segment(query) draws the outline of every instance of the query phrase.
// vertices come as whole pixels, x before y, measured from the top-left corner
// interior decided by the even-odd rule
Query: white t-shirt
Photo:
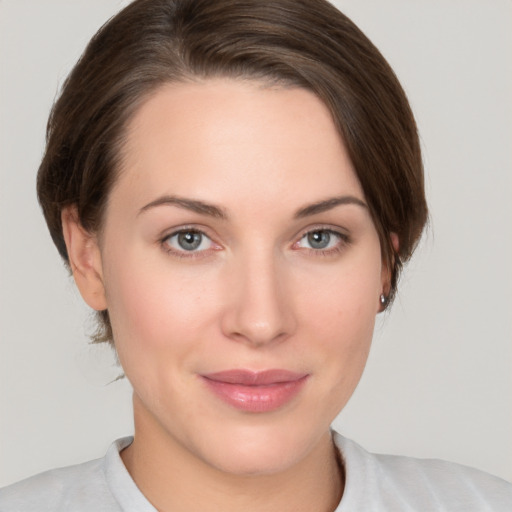
[[[512,512],[512,484],[483,472],[456,464],[437,460],[426,460],[397,456],[371,454],[357,444],[334,433],[334,438],[343,459],[346,475],[345,489],[342,499],[335,512],[370,512],[374,511],[469,512]],[[0,512],[157,512],[139,490],[126,469],[119,455],[120,451],[132,442],[132,438],[123,438],[112,444],[104,458],[77,465],[45,472],[7,487],[0,489]]]

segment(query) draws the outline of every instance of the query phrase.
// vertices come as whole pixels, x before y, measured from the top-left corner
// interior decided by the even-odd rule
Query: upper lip
[[[214,381],[232,384],[238,384],[248,386],[268,385],[296,381],[307,376],[307,373],[301,373],[283,369],[272,369],[257,371],[242,369],[232,369],[203,375],[204,378]]]

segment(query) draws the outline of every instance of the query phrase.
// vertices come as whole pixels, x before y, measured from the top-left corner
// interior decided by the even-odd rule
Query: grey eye
[[[202,233],[194,231],[187,231],[185,232],[181,232],[176,235],[178,244],[180,248],[186,251],[193,251],[200,247],[201,243],[202,243],[203,237]]]
[[[163,240],[163,243],[169,253],[179,254],[183,257],[187,255],[191,257],[210,250],[216,247],[212,240],[202,231],[193,229],[192,228],[178,231],[170,235]]]
[[[307,241],[311,248],[316,249],[324,249],[328,247],[331,241],[332,234],[328,231],[324,230],[318,230],[310,232],[306,235]]]

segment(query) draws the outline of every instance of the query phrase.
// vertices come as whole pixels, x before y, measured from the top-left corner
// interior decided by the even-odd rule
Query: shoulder
[[[424,510],[474,512],[479,511],[507,512],[512,510],[512,484],[499,478],[478,470],[457,464],[439,460],[374,454],[368,452],[354,442],[335,434],[335,441],[340,450],[345,464],[346,476],[346,487],[340,512],[351,511],[357,502],[366,504],[365,510]]]
[[[42,473],[0,489],[0,512],[68,512],[72,510],[76,512],[86,511],[105,512],[116,512],[121,510],[111,492],[107,475],[109,453],[106,457],[81,464],[52,470]],[[124,440],[120,440],[113,444],[109,451],[118,453]]]
[[[100,497],[107,491],[102,473],[101,459],[82,464],[48,471],[29,478],[4,488],[0,490],[0,512],[65,511],[70,503],[76,502],[77,498],[82,502],[89,501],[91,496]]]

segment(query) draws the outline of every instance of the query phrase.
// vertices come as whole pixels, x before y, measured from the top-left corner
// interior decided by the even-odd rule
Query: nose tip
[[[286,339],[295,329],[295,321],[291,298],[287,292],[283,276],[278,274],[271,264],[263,271],[260,265],[257,271],[246,268],[231,283],[231,301],[225,314],[223,324],[224,333],[229,337],[235,340],[244,342],[253,346],[260,346]]]
[[[272,322],[266,321],[251,321],[247,319],[240,319],[239,317],[238,328],[230,332],[230,337],[239,341],[243,341],[254,346],[263,346],[286,337],[287,333],[286,329],[281,329]]]

